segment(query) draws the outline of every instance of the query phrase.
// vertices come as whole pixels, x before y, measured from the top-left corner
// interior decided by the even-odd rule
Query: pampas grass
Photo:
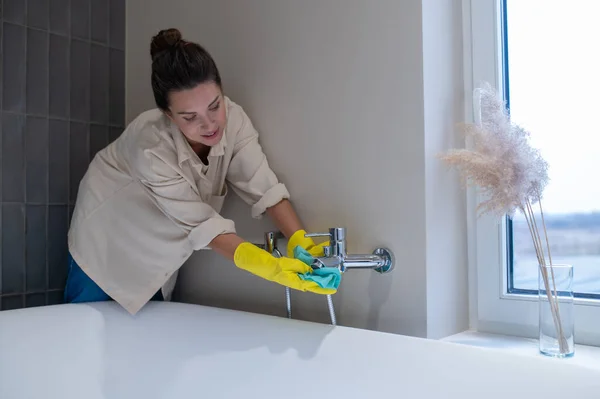
[[[477,186],[486,199],[480,203],[477,209],[479,216],[489,213],[501,217],[507,215],[512,217],[517,210],[525,216],[530,231],[549,302],[553,319],[559,338],[559,351],[566,354],[568,347],[561,321],[552,260],[542,205],[542,194],[548,182],[548,165],[539,152],[529,144],[530,134],[520,126],[511,122],[504,103],[499,95],[487,82],[474,92],[479,99],[476,103],[480,107],[479,123],[462,125],[466,138],[472,140],[472,149],[453,149],[439,156],[446,164],[460,171],[461,178],[464,184]],[[537,204],[541,217],[538,224],[533,210]],[[546,268],[546,257],[551,267]]]

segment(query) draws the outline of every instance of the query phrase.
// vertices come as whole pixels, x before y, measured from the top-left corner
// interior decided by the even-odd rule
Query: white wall
[[[348,228],[349,253],[369,253],[377,246],[389,246],[396,255],[397,269],[384,277],[368,270],[345,273],[340,291],[334,298],[339,324],[418,336],[438,336],[463,330],[467,325],[464,201],[455,176],[448,174],[435,158],[435,152],[453,142],[453,125],[460,116],[461,70],[460,27],[454,16],[461,13],[459,0],[418,1],[414,0],[252,0],[192,1],[127,0],[127,120],[154,105],[150,87],[150,39],[158,30],[177,26],[186,39],[199,42],[213,54],[222,73],[226,94],[245,108],[261,135],[261,142],[273,168],[292,193],[293,202],[309,231],[325,231],[328,227],[343,226]],[[196,253],[182,270],[178,286],[179,297],[184,301],[280,315],[285,315],[284,289],[237,270],[232,264],[209,252]],[[268,220],[251,221],[248,208],[232,195],[225,207],[223,215],[235,219],[239,234],[252,241],[261,241],[263,232],[273,228]],[[325,297],[294,292],[294,318],[328,322]]]
[[[456,175],[450,178],[443,164],[435,161],[436,155],[452,147],[461,146],[461,136],[455,133],[454,124],[464,118],[461,14],[460,1],[423,0],[423,43],[425,131],[426,221],[427,293],[428,337],[437,338],[448,336],[468,325],[468,300],[466,234],[466,198],[464,190],[456,182]]]

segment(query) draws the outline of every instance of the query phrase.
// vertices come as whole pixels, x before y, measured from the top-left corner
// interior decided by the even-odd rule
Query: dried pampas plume
[[[475,90],[476,103],[479,107],[480,115],[480,123],[468,124],[464,125],[464,134],[473,141],[473,149],[453,149],[440,156],[444,162],[460,171],[464,183],[477,186],[488,199],[480,204],[478,210],[482,214],[490,212],[500,216],[507,214],[511,216],[526,203],[534,204],[540,200],[548,179],[547,171],[548,166],[537,150],[532,148],[529,143],[529,133],[521,127],[511,122],[504,104],[497,92],[486,82],[482,87]]]
[[[537,150],[531,147],[529,142],[530,134],[520,126],[511,122],[504,102],[495,90],[486,82],[475,91],[475,105],[479,107],[479,123],[464,125],[464,132],[468,139],[472,140],[472,149],[453,149],[440,156],[445,163],[459,170],[464,183],[477,186],[487,199],[478,206],[479,215],[490,212],[498,216],[508,215],[512,217],[517,209],[525,215],[535,249],[539,266],[557,333],[560,351],[566,354],[568,346],[561,321],[549,243],[541,200],[543,192],[548,182],[548,165]],[[534,204],[539,204],[541,218],[540,229],[533,210]],[[546,254],[550,262],[550,274],[546,268]],[[547,252],[543,251],[546,243]]]

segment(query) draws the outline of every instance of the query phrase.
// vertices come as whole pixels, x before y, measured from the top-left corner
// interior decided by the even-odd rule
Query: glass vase
[[[574,295],[572,287],[573,283],[573,265],[543,265],[539,267],[538,289],[539,307],[539,351],[544,355],[563,358],[574,356]]]

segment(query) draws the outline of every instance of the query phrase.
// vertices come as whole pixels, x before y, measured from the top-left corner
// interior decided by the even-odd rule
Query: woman
[[[119,138],[96,155],[81,183],[69,233],[70,266],[65,293],[65,302],[87,302],[114,299],[133,315],[152,299],[170,299],[179,268],[195,250],[210,248],[234,262],[236,266],[260,277],[294,289],[322,294],[333,294],[335,289],[323,289],[315,282],[300,278],[298,274],[311,273],[311,268],[299,260],[287,257],[277,258],[237,236],[233,222],[219,215],[229,184],[242,199],[252,206],[252,215],[258,219],[266,212],[289,240],[288,255],[298,245],[314,256],[322,256],[322,248],[303,236],[305,232],[289,201],[289,193],[270,168],[259,144],[257,133],[243,109],[223,94],[219,72],[211,56],[198,44],[183,40],[178,30],[170,29],[158,33],[151,41],[152,73],[151,82],[157,109],[144,112],[131,122]]]

